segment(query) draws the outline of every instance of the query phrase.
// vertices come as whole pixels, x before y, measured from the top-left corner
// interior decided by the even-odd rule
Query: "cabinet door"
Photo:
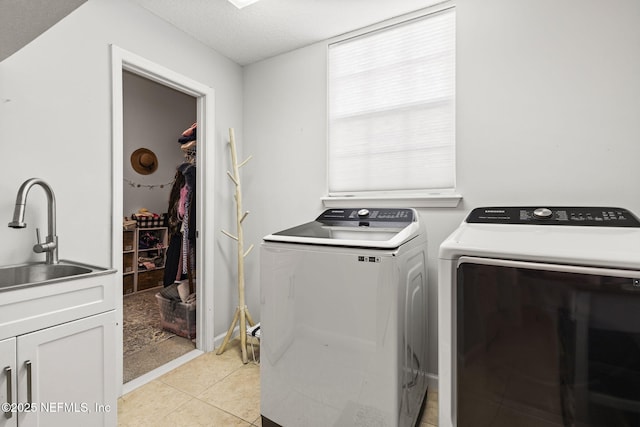
[[[115,426],[117,422],[117,412],[115,366],[115,311],[105,313],[70,322],[21,336],[17,338],[18,390],[19,402],[32,402],[36,410],[32,412],[19,413],[18,421],[19,427],[44,426]]]
[[[0,401],[3,403],[15,404],[17,402],[16,385],[16,338],[10,338],[5,340],[0,341],[0,369],[3,369],[0,373]],[[0,413],[0,427],[13,427],[17,426],[17,413],[7,412],[9,413]]]

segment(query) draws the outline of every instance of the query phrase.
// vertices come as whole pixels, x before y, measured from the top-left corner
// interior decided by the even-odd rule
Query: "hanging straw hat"
[[[151,174],[157,170],[158,164],[158,160],[155,154],[151,150],[144,148],[139,148],[132,153],[131,158],[131,164],[134,170],[140,174],[145,175]]]

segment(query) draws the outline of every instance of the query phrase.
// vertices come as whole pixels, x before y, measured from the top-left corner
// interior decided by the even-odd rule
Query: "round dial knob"
[[[359,217],[364,217],[368,216],[370,212],[369,211],[368,209],[360,209],[357,213]]]
[[[551,218],[553,213],[550,209],[546,208],[536,208],[533,213],[534,217],[541,219],[546,219]]]

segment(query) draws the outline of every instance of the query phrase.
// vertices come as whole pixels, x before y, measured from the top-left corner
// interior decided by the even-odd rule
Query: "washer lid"
[[[378,209],[360,208],[358,209],[330,209],[323,212],[316,220],[266,236],[265,241],[296,243],[323,245],[380,248],[396,248],[417,235],[419,229],[417,212],[413,209]]]

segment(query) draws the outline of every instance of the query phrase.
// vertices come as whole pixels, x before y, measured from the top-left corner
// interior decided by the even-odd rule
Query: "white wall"
[[[246,297],[250,310],[257,316],[259,311],[259,246],[263,236],[315,218],[322,208],[320,198],[325,192],[326,156],[325,152],[326,72],[324,45],[319,44],[245,67],[245,135],[244,152],[254,158],[242,169],[243,177],[244,208],[252,213],[244,223],[245,247],[252,242],[257,249],[245,259]]]
[[[172,185],[176,172],[176,167],[186,160],[178,142],[182,131],[188,128],[196,119],[196,98],[129,72],[123,72],[123,176],[127,180],[123,182],[123,216],[130,216],[142,208],[158,214],[167,212]],[[154,152],[158,161],[158,169],[149,175],[139,174],[131,165],[131,154],[140,148],[147,148]],[[136,185],[129,185],[132,181]]]
[[[637,47],[640,36],[640,3],[634,0],[617,0],[607,8],[601,2],[576,0],[563,1],[457,0],[457,190],[465,197],[457,209],[422,209],[429,237],[430,313],[430,373],[437,373],[437,279],[436,262],[439,245],[460,222],[471,208],[483,205],[556,205],[614,205],[628,208],[640,215],[640,168],[636,167],[640,154],[640,51]],[[246,205],[253,205],[259,220],[247,227],[246,238],[256,242],[269,233],[312,219],[322,210],[319,198],[325,195],[326,43],[320,43],[245,67],[245,152],[254,154],[255,159],[246,170]],[[255,288],[259,275],[257,257],[247,262],[249,286]],[[257,305],[255,294],[248,297]]]
[[[232,193],[225,174],[228,163],[228,127],[238,129],[238,139],[242,141],[242,74],[241,67],[198,42],[154,15],[125,0],[90,0],[21,50],[0,63],[0,155],[3,179],[0,183],[0,218],[10,222],[17,189],[26,178],[38,176],[48,181],[56,193],[58,205],[58,231],[61,257],[104,266],[111,264],[111,99],[110,44],[114,44],[215,89],[215,165],[210,165],[215,172],[216,188],[207,189],[207,197],[215,197],[216,210],[203,220],[214,224],[215,230],[235,223]],[[17,230],[0,227],[0,265],[41,258],[32,253],[36,226],[46,229],[44,195],[37,187],[29,197],[27,208],[27,230]],[[235,247],[221,234],[215,236],[218,256],[210,261],[215,269],[216,283],[206,284],[215,288],[214,302],[216,334],[225,333],[236,305],[235,267],[229,265],[227,257],[234,259]]]

